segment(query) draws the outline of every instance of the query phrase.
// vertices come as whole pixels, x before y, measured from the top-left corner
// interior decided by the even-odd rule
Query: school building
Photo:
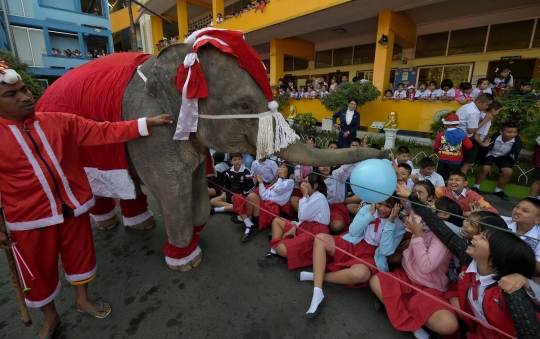
[[[450,78],[457,88],[460,82],[469,81],[475,86],[477,79],[484,77],[491,78],[496,68],[502,64],[509,66],[517,86],[520,81],[540,75],[540,2],[536,0],[503,0],[481,1],[457,0],[448,1],[434,0],[385,0],[381,1],[353,0],[271,0],[262,13],[250,11],[220,23],[215,22],[219,12],[225,18],[239,12],[252,1],[244,0],[146,0],[144,4],[173,23],[167,23],[155,16],[148,16],[139,24],[138,33],[146,52],[157,53],[156,44],[165,37],[183,36],[191,29],[204,27],[213,20],[214,27],[242,30],[247,41],[257,50],[268,69],[271,84],[276,84],[280,77],[303,85],[307,78],[325,76],[328,82],[335,75],[339,81],[342,75],[370,80],[382,92],[400,82],[416,85],[420,82]],[[390,110],[398,113],[400,130],[428,132],[430,123],[439,112],[460,107],[458,102],[393,102],[379,100],[366,104],[361,111],[361,124],[365,130],[375,121],[385,121]],[[320,121],[331,114],[316,100],[290,100],[289,104],[295,106],[298,113],[311,113]],[[128,27],[127,8],[111,14],[112,30],[117,34]],[[135,16],[139,13],[138,6],[133,6]]]
[[[108,2],[104,0],[0,0],[0,49],[12,51],[29,66],[28,72],[34,74],[39,84],[45,88],[56,79],[70,70],[92,60],[86,57],[87,51],[104,50],[107,54],[112,51],[111,25],[109,19]],[[77,51],[81,51],[81,57],[54,55],[53,49]]]

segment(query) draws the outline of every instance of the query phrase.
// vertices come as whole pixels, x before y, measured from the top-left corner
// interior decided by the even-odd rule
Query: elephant
[[[233,119],[223,120],[199,119],[197,132],[190,134],[188,140],[174,141],[175,126],[168,126],[154,129],[151,136],[130,141],[126,143],[129,172],[140,192],[139,182],[145,185],[156,198],[163,217],[168,239],[165,249],[166,262],[172,270],[186,271],[201,264],[202,252],[198,245],[198,233],[210,217],[210,205],[207,191],[206,170],[207,153],[210,148],[223,153],[243,153],[256,154],[258,119]],[[177,42],[165,48],[157,55],[147,58],[140,66],[138,72],[134,72],[122,94],[121,113],[122,120],[131,120],[168,113],[177,121],[182,101],[182,94],[174,85],[177,70],[187,54],[192,52],[192,45]],[[268,110],[268,99],[248,71],[239,66],[237,58],[209,44],[198,49],[198,58],[207,83],[209,96],[199,100],[199,113],[207,115],[224,115],[257,114]],[[316,166],[345,164],[358,162],[370,158],[387,158],[386,154],[375,149],[363,148],[340,150],[322,150],[310,147],[298,141],[274,154],[293,163]],[[55,83],[45,92],[44,97],[55,91]],[[176,250],[183,253],[175,258],[170,254]],[[37,111],[48,109],[42,105]],[[62,95],[70,96],[70,92],[66,91]]]

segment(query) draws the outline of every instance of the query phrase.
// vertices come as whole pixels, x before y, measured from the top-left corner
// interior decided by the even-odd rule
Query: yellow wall
[[[540,48],[535,49],[517,50],[471,54],[451,56],[413,59],[408,60],[406,66],[400,61],[396,61],[392,62],[392,68],[405,68],[431,66],[466,63],[473,63],[473,69],[472,76],[483,76],[487,75],[488,65],[490,61],[499,61],[502,63],[508,63],[500,61],[501,57],[520,55],[523,59],[540,58]],[[286,72],[294,76],[318,74],[325,74],[334,72],[339,69],[342,72],[350,72],[350,78],[356,75],[356,71],[372,71],[374,68],[374,64],[364,64],[348,66],[337,66],[329,68],[319,68],[308,70]]]
[[[241,30],[246,33],[260,29],[296,18],[305,15],[322,10],[351,1],[352,0],[311,0],[307,1],[293,0],[273,0],[264,8],[264,14],[257,12],[251,11],[244,13],[239,17],[226,20],[222,23],[216,25],[215,28],[222,28],[234,30]]]
[[[383,122],[387,121],[388,115],[391,111],[395,111],[398,115],[399,129],[409,131],[426,132],[430,132],[430,125],[433,121],[434,115],[440,111],[457,110],[461,105],[456,102],[428,102],[416,101],[412,102],[406,101],[387,101],[378,100],[368,103],[360,109],[361,121],[360,125],[369,128],[374,121]],[[325,118],[331,118],[333,113],[325,108],[317,98],[310,100],[289,100],[283,111],[283,116],[288,117],[291,106],[295,106],[298,114],[311,113],[320,123]]]
[[[111,29],[113,33],[120,31],[130,26],[130,23],[128,9],[127,7],[122,9],[111,14],[110,15]],[[134,20],[138,13],[138,5],[132,5],[132,9]]]

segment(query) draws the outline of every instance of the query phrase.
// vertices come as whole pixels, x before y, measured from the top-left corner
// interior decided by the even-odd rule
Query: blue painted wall
[[[49,37],[50,37],[50,44],[51,48],[56,48],[60,50],[61,52],[65,50],[66,49],[71,49],[69,50],[73,51],[76,49],[80,49],[80,47],[79,40],[77,36],[63,36],[56,34],[51,33]]]
[[[76,9],[75,3],[74,1],[66,0],[41,0],[41,1],[44,7],[45,6],[62,9],[67,10],[75,11]]]

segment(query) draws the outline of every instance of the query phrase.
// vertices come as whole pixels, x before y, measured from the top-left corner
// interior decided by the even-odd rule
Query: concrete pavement
[[[62,279],[62,290],[55,302],[62,319],[61,332],[54,338],[118,338],[243,338],[247,339],[296,338],[414,338],[411,334],[402,333],[393,329],[385,314],[374,311],[375,296],[368,290],[355,290],[331,284],[325,286],[326,305],[318,319],[306,321],[304,315],[309,306],[313,287],[309,282],[298,282],[285,265],[261,270],[256,263],[257,258],[268,251],[267,231],[260,232],[250,243],[241,244],[239,240],[244,231],[241,225],[232,224],[227,214],[212,215],[202,235],[200,245],[203,250],[203,262],[199,267],[187,273],[173,272],[165,265],[162,250],[166,235],[159,210],[153,197],[149,196],[150,207],[156,215],[157,227],[149,231],[132,231],[120,226],[111,231],[103,232],[93,229],[99,266],[97,279],[89,285],[91,298],[102,299],[112,304],[113,312],[107,319],[99,320],[77,314],[73,289]],[[0,253],[0,339],[33,338],[43,319],[39,310],[31,310],[33,326],[26,328],[20,320],[5,256]],[[517,200],[506,202],[490,194],[484,196],[504,215],[508,215]]]

